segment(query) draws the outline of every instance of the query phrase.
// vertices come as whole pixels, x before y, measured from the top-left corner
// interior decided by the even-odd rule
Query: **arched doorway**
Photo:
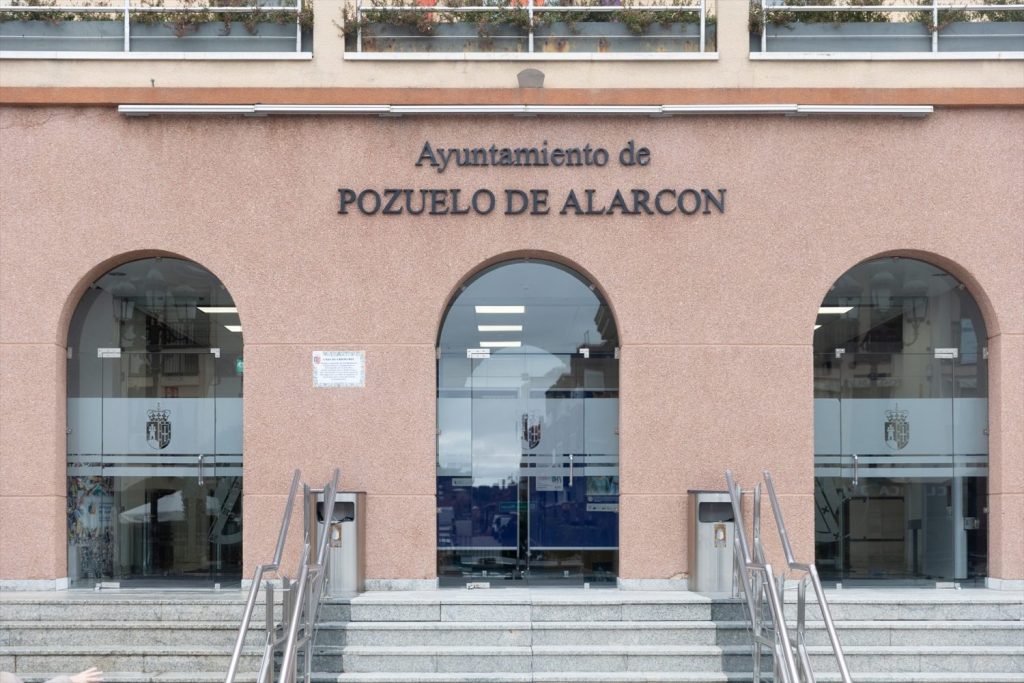
[[[947,272],[928,263],[908,258],[882,258],[857,265],[837,280],[821,304],[814,333],[816,557],[822,576],[838,581],[891,580],[929,583],[983,578],[987,572],[988,387],[986,326],[977,304],[964,285]]]
[[[618,336],[611,310],[592,284],[576,272],[555,263],[538,260],[514,260],[488,268],[470,279],[450,303],[442,324],[438,345],[437,452],[438,573],[442,585],[462,585],[473,580],[501,584],[615,582],[618,564]]]
[[[238,582],[241,576],[242,428],[243,343],[239,318],[230,294],[217,278],[197,263],[174,258],[150,258],[121,264],[95,281],[82,297],[72,317],[68,337],[67,413],[68,569],[71,587],[89,587],[101,582],[128,587],[163,586],[202,587]]]

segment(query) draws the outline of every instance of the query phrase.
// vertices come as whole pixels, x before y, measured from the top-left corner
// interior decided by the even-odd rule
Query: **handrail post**
[[[939,13],[938,0],[932,0],[932,21],[931,50],[934,54],[938,52],[939,24]]]
[[[535,50],[535,35],[534,28],[535,6],[534,0],[528,0],[528,17],[529,21],[528,44],[528,53],[532,54]]]
[[[130,0],[124,0],[123,24],[124,28],[124,37],[123,52],[130,52]]]
[[[700,44],[699,49],[700,53],[704,53],[706,50],[706,0],[700,0]]]
[[[759,0],[761,5],[762,24],[761,45],[762,54],[767,52],[767,34],[768,18],[767,20],[768,13],[766,5],[767,0]]]

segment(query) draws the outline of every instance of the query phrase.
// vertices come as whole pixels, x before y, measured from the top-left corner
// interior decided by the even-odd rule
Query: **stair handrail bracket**
[[[766,489],[788,569],[802,574],[798,584],[797,623],[797,641],[801,659],[807,660],[806,666],[809,676],[807,680],[814,681],[813,675],[810,671],[809,658],[806,652],[806,596],[808,583],[812,587],[838,668],[843,683],[853,683],[843,650],[816,566],[813,562],[807,563],[797,562],[790,543],[781,508],[772,477],[768,470],[764,470],[763,475]]]
[[[247,636],[252,625],[252,617],[261,587],[266,593],[266,627],[262,656],[256,679],[257,683],[295,683],[298,650],[303,650],[304,682],[310,683],[313,645],[318,614],[328,576],[326,549],[329,533],[318,531],[319,517],[325,521],[325,529],[333,517],[340,472],[336,468],[329,482],[322,489],[303,484],[304,539],[295,582],[281,572],[281,564],[302,474],[297,468],[293,475],[272,562],[259,565],[255,569],[224,683],[234,683]],[[275,618],[275,592],[280,592],[281,612],[280,623]],[[279,589],[266,576],[276,572],[282,581]],[[274,676],[275,654],[280,654],[279,677]],[[318,515],[317,496],[323,494],[322,515]]]

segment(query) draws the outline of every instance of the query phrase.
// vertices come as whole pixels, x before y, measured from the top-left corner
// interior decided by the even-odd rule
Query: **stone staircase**
[[[690,593],[599,590],[497,589],[362,594],[349,600],[333,600],[323,608],[313,667],[317,683],[401,683],[423,680],[450,683],[567,683],[652,681],[694,683],[751,680],[751,656],[740,604],[735,601]],[[0,595],[0,670],[15,671],[29,683],[43,680],[50,674],[100,666],[111,683],[213,683],[223,680],[245,597],[238,593],[177,594],[68,593]],[[983,590],[880,590],[830,591],[830,601],[854,680],[860,683],[1024,683],[1024,594]],[[812,612],[809,644],[819,681],[838,681],[824,631]],[[254,681],[261,631],[251,634],[238,681]]]

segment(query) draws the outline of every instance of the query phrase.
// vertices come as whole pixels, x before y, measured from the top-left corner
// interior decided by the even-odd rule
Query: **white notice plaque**
[[[314,351],[312,355],[313,383],[316,388],[365,388],[365,351]]]

